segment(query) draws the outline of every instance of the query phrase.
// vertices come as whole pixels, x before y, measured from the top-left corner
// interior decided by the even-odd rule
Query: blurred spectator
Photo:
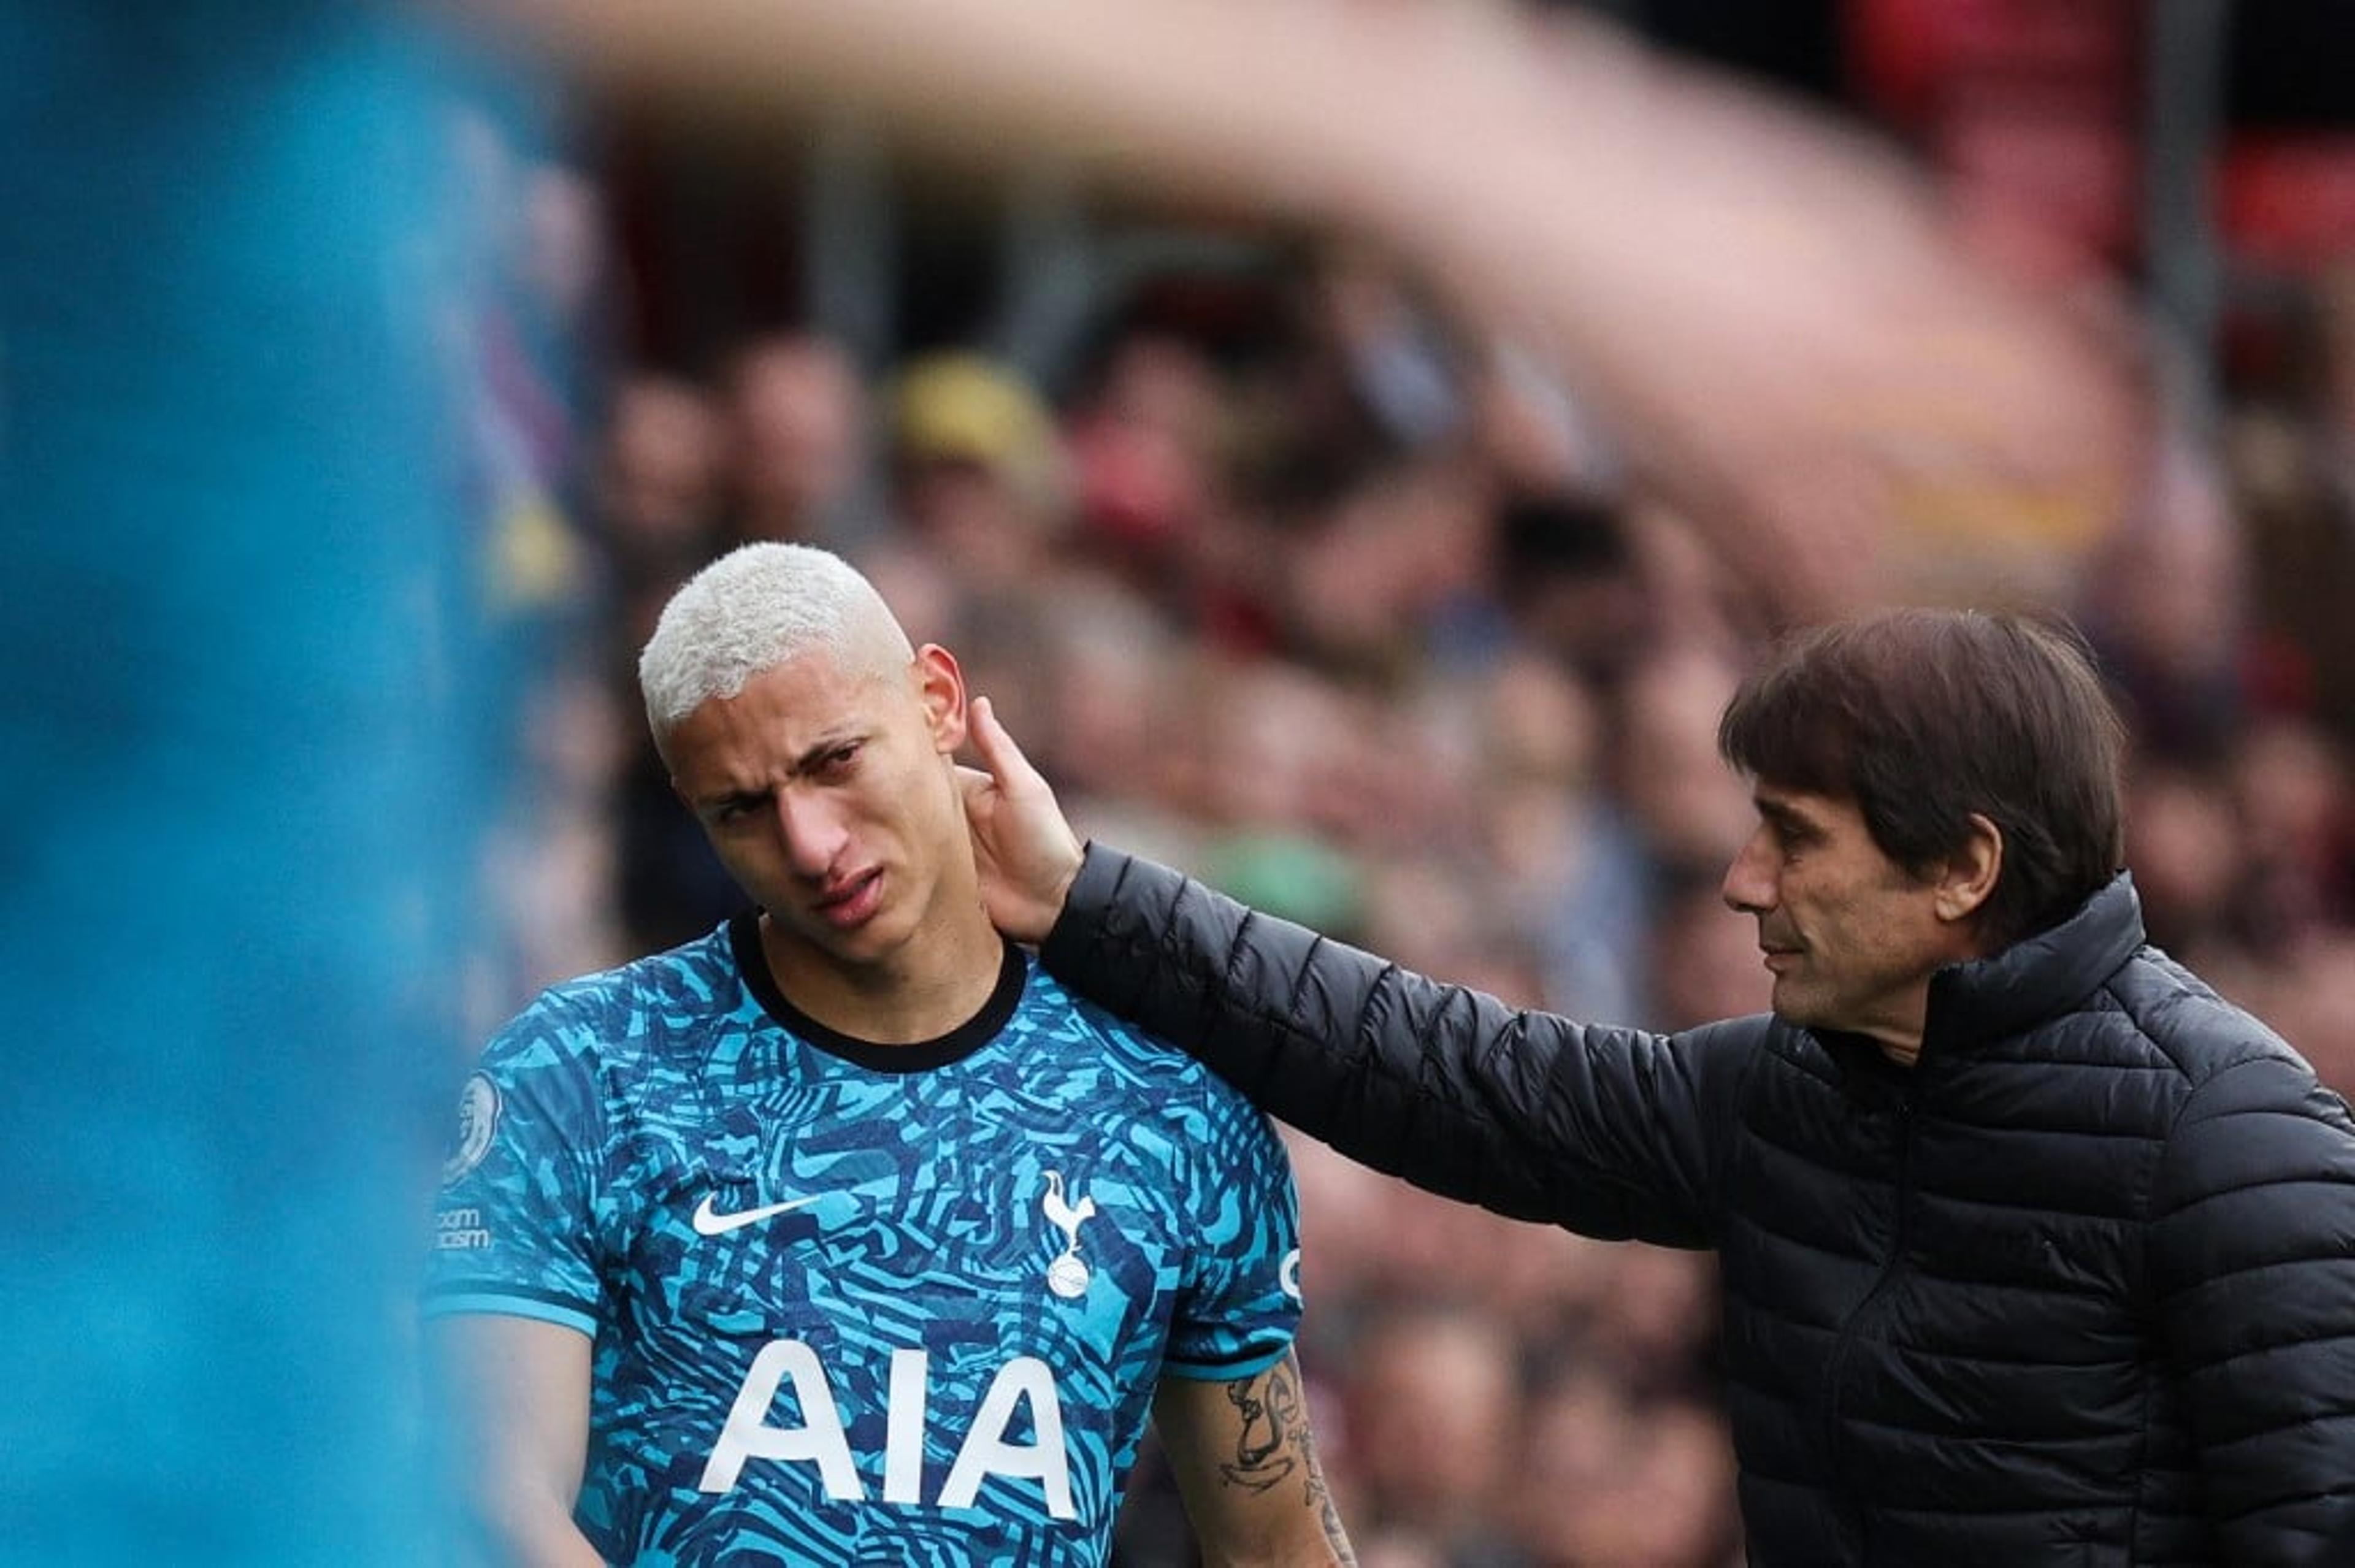
[[[1233,885],[1251,886],[1270,899],[1272,907],[1298,911],[1315,908],[1346,930],[1357,926],[1363,892],[1361,866],[1330,831],[1350,792],[1342,764],[1352,717],[1346,695],[1299,667],[1273,660],[1224,661],[1203,671],[1209,687],[1202,710],[1208,721],[1201,741],[1214,763],[1199,773],[1195,805],[1209,827],[1201,861]]]
[[[1149,603],[1124,586],[1093,579],[1074,581],[1040,608],[1039,646],[1028,668],[1002,670],[986,690],[1036,690],[1029,701],[1040,729],[1044,763],[1088,812],[1165,816],[1189,803],[1180,779],[1196,747],[1182,727],[1192,648]]]
[[[1050,552],[1065,541],[1070,521],[1069,478],[1057,425],[1043,400],[1012,368],[970,353],[940,353],[922,358],[900,370],[889,391],[889,451],[895,510],[913,543],[939,555],[944,568],[969,598],[983,603],[1036,583],[1054,564]]]
[[[1114,344],[1088,394],[1069,419],[1068,439],[1083,533],[1082,543],[1140,593],[1171,592],[1168,576],[1176,575],[1178,603],[1189,600],[1199,536],[1220,506],[1230,419],[1228,394],[1206,353],[1172,333],[1142,329],[1124,335]]]
[[[2248,940],[2239,891],[2250,860],[2245,834],[2232,794],[2220,764],[2202,767],[2144,755],[2129,770],[2127,794],[2127,864],[2133,868],[2152,941],[2192,965],[2230,960]]]
[[[1461,464],[1425,462],[1372,472],[1323,509],[1302,519],[1287,544],[1282,621],[1295,656],[1336,676],[1397,688],[1409,685],[1419,671],[1450,653],[1454,635],[1476,629],[1469,623],[1487,588],[1487,495],[1473,471]]]
[[[1650,933],[1671,890],[1702,880],[1710,885],[1749,828],[1750,813],[1742,786],[1716,759],[1715,720],[1735,682],[1730,666],[1709,648],[1688,646],[1630,657],[1606,699],[1607,729],[1599,754],[1608,759],[1606,786],[1582,822],[1582,855],[1576,875],[1560,885],[1544,930],[1551,987],[1561,1004],[1599,1020],[1636,1023],[1660,1011]]]
[[[769,539],[819,543],[841,549],[856,543],[873,526],[876,503],[868,394],[864,377],[845,348],[822,335],[794,333],[760,338],[743,347],[729,368],[724,383],[730,443],[729,536],[730,542]]]
[[[2355,800],[2345,751],[2313,725],[2288,716],[2275,716],[2252,725],[2241,739],[2232,760],[2233,789],[2248,832],[2243,843],[2246,860],[2243,893],[2254,941],[2263,951],[2280,952],[2355,923]]]
[[[620,381],[613,398],[591,487],[612,603],[600,671],[610,736],[611,885],[614,916],[633,954],[658,951],[703,933],[739,905],[740,896],[693,821],[679,809],[666,772],[650,742],[637,690],[636,658],[662,606],[680,584],[724,547],[721,522],[731,452],[721,410],[706,389],[675,377],[642,372]]]
[[[2278,963],[2246,978],[2246,994],[2271,1008],[2280,1032],[2315,1064],[2323,1080],[2346,1093],[2355,1092],[2355,934],[2343,925],[2314,933]]]
[[[2344,743],[2355,743],[2355,638],[2346,635],[2345,606],[2355,600],[2355,414],[2338,426],[2309,423],[2283,410],[2258,405],[2237,410],[2228,418],[2228,450],[2240,519],[2248,538],[2255,612],[2261,623],[2254,695],[2271,706],[2310,711]]]
[[[1530,1568],[1732,1568],[1741,1561],[1738,1521],[1730,1504],[1734,1462],[1721,1426],[1708,1408],[1683,1401],[1635,1403],[1604,1379],[1575,1374],[1550,1385],[1534,1398],[1524,1440],[1527,1457],[1513,1508]]]
[[[2085,579],[2083,613],[2087,635],[2095,645],[2143,749],[2158,757],[2211,762],[2220,758],[2244,716],[2243,677],[2250,653],[2246,547],[2211,464],[2186,441],[2177,440],[2162,453],[2145,509],[2105,546]]]
[[[1716,750],[1717,720],[1739,681],[1736,668],[1719,650],[1701,645],[1661,645],[1633,664],[1613,692],[1610,756],[1618,796],[1626,804],[1661,878],[1712,878],[1727,864],[1753,827],[1753,815],[1743,784],[1722,765]]]
[[[2276,368],[2259,377],[2227,415],[2227,453],[2252,555],[2255,598],[2266,637],[2264,671],[2273,705],[2309,711],[2343,743],[2355,745],[2355,638],[2347,635],[2345,607],[2355,599],[2355,256],[2342,255],[2308,285],[2288,289],[2269,326]]]
[[[1503,1507],[1516,1480],[1510,1457],[1519,1420],[1521,1373],[1512,1336],[1474,1307],[1401,1304],[1380,1314],[1362,1329],[1350,1349],[1350,1371],[1344,1394],[1346,1450],[1337,1456],[1335,1470],[1348,1477],[1351,1526],[1375,1535],[1406,1531],[1436,1553],[1446,1568],[1505,1568],[1520,1561],[1503,1521]],[[1478,1257],[1467,1249],[1456,1253],[1455,1267],[1477,1269]]]
[[[652,632],[655,617],[671,592],[711,557],[719,543],[718,526],[722,487],[723,435],[718,412],[707,392],[688,382],[663,375],[641,374],[622,380],[614,393],[592,482],[592,503],[613,584],[615,645],[633,653]]]
[[[1499,588],[1519,635],[1565,661],[1584,678],[1601,685],[1613,679],[1649,637],[1651,606],[1628,533],[1615,506],[1590,497],[1563,492],[1539,492],[1508,496],[1497,519]]]
[[[1708,1253],[1629,1243],[1614,1250],[1610,1269],[1603,1275],[1581,1338],[1582,1352],[1639,1400],[1686,1399],[1707,1403],[1715,1397],[1714,1345],[1718,1326],[1715,1259]]]

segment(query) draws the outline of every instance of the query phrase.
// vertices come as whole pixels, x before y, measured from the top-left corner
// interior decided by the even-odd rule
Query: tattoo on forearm
[[[1296,1474],[1304,1477],[1305,1500],[1317,1513],[1335,1563],[1354,1568],[1356,1558],[1318,1464],[1296,1359],[1289,1355],[1261,1377],[1229,1385],[1226,1394],[1243,1420],[1234,1458],[1219,1467],[1227,1483],[1262,1493]]]
[[[1318,1509],[1322,1528],[1337,1562],[1345,1568],[1354,1568],[1357,1560],[1316,1456],[1313,1432],[1304,1420],[1298,1430],[1298,1443],[1306,1472],[1308,1501]]]
[[[1289,1356],[1262,1376],[1229,1384],[1225,1392],[1242,1420],[1233,1459],[1219,1467],[1227,1482],[1257,1492],[1268,1490],[1294,1471],[1297,1462],[1285,1451],[1292,1444],[1292,1435],[1304,1430],[1299,1386]]]

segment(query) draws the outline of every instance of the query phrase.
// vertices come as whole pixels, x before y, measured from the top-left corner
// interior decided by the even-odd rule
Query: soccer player
[[[470,1535],[501,1562],[1033,1564],[1100,1563],[1150,1412],[1209,1563],[1351,1561],[1311,1445],[1291,1343],[1300,1311],[1295,1204],[1284,1152],[1263,1118],[1198,1065],[1070,997],[993,929],[984,911],[952,755],[966,736],[966,689],[951,654],[910,641],[867,580],[827,551],[764,542],[708,566],[671,600],[641,658],[640,677],[658,751],[723,862],[759,908],[676,950],[549,990],[494,1040],[463,1094],[460,1142],[446,1173],[428,1308],[441,1360],[465,1397]]]

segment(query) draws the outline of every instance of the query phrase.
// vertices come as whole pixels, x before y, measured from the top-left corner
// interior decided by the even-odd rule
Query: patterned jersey
[[[1101,1563],[1158,1378],[1245,1378],[1282,1358],[1298,1323],[1296,1211],[1286,1157],[1265,1119],[1192,1061],[1070,996],[1010,945],[993,999],[969,1025],[930,1044],[880,1048],[842,1037],[798,1012],[775,987],[749,914],[672,952],[549,990],[493,1042],[462,1097],[460,1145],[446,1172],[426,1310],[517,1314],[574,1328],[594,1339],[591,1448],[576,1519],[611,1561],[639,1563],[1050,1564]]]

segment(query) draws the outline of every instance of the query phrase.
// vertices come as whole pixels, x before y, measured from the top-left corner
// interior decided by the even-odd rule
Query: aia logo
[[[797,1339],[776,1339],[763,1347],[752,1362],[698,1484],[703,1493],[725,1493],[737,1486],[746,1465],[753,1460],[815,1465],[826,1496],[837,1501],[866,1502],[874,1477],[861,1475],[826,1368],[812,1347]],[[966,1420],[953,1464],[932,1506],[947,1509],[972,1507],[984,1479],[992,1476],[1039,1481],[1047,1512],[1055,1520],[1075,1519],[1060,1403],[1052,1370],[1037,1357],[1020,1356],[1000,1365],[977,1406]],[[891,1352],[885,1392],[886,1419],[879,1496],[885,1504],[921,1506],[924,1453],[932,1415],[927,1351],[905,1348]],[[804,1424],[785,1428],[766,1424],[781,1388],[789,1381]],[[1011,1441],[1027,1404],[1031,1443]]]

